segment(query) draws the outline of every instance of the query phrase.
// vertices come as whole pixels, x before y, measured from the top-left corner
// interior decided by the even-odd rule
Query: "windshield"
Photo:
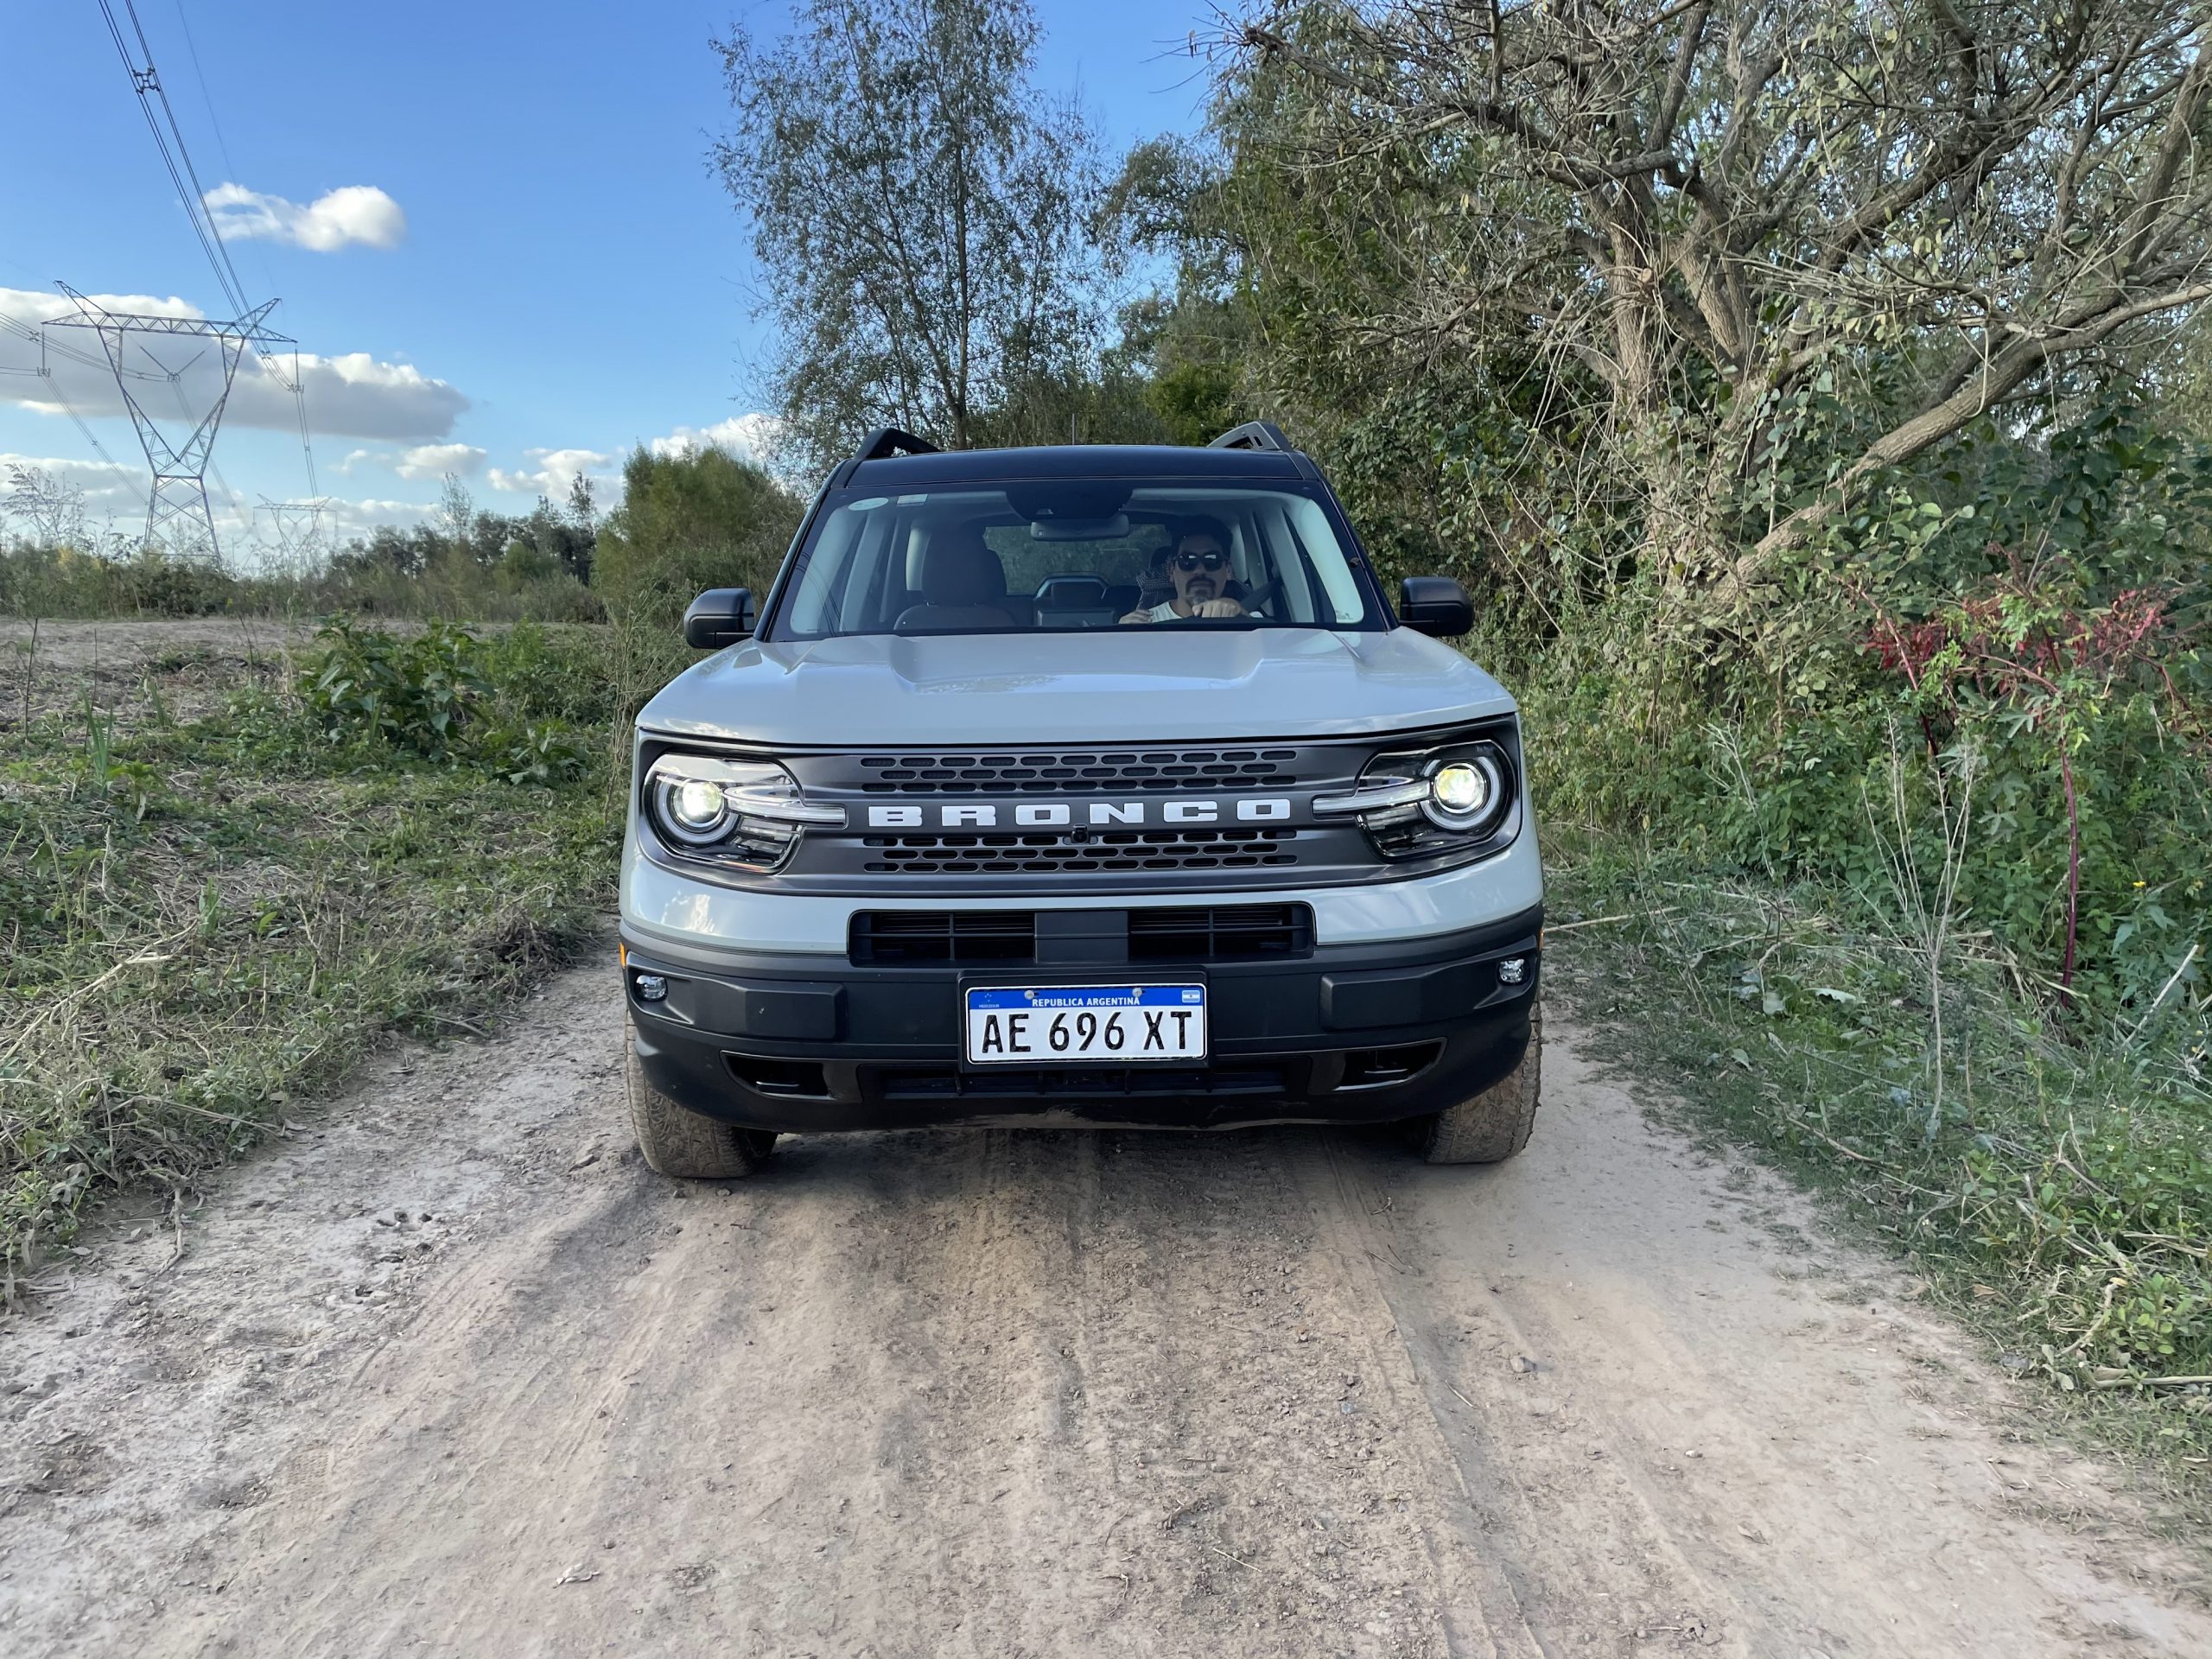
[[[1293,626],[1350,630],[1384,626],[1379,606],[1321,500],[1297,489],[1194,484],[1153,487],[1121,480],[1085,479],[1014,482],[893,495],[848,492],[830,498],[800,554],[772,623],[772,639],[793,641],[840,635],[1049,632],[1127,626]]]

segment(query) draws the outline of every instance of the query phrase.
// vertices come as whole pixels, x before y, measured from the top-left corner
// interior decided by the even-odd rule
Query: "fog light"
[[[663,976],[653,974],[639,974],[634,982],[637,993],[641,1000],[656,1001],[664,999],[666,993],[666,978]]]
[[[1523,982],[1527,963],[1522,957],[1502,960],[1498,964],[1498,977],[1501,983],[1510,985],[1517,985]]]

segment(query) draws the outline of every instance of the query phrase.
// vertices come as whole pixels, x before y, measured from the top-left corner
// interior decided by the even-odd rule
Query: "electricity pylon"
[[[266,515],[276,536],[276,552],[288,574],[302,574],[316,562],[323,551],[322,519],[333,505],[331,498],[278,502],[264,495],[261,499],[260,511]]]
[[[79,315],[52,320],[46,327],[84,327],[97,332],[153,475],[143,541],[179,562],[213,564],[220,554],[205,482],[217,433],[243,352],[251,346],[266,370],[284,385],[270,359],[271,347],[292,347],[296,342],[264,327],[265,319],[279,302],[272,298],[233,321],[112,312],[63,283],[58,284],[77,307]],[[181,443],[172,443],[143,404],[131,383],[148,378],[126,362],[132,336],[158,335],[213,340],[219,349],[220,392]],[[177,391],[185,422],[192,421],[191,410],[183,406],[180,377],[146,351],[143,340],[137,348]],[[287,389],[299,393],[296,378]]]

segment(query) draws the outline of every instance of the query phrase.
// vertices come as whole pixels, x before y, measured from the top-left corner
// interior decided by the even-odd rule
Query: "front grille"
[[[1233,829],[1093,832],[1082,842],[1060,834],[876,836],[864,838],[866,871],[926,874],[1001,874],[1182,870],[1290,865],[1297,862],[1295,829]]]
[[[950,963],[1029,962],[1035,955],[1035,920],[1029,911],[855,912],[850,923],[849,957],[855,963]]]
[[[877,755],[861,758],[861,789],[868,793],[920,794],[1067,793],[1110,791],[1159,791],[1232,790],[1287,785],[1295,780],[1300,751],[1293,747],[1211,748],[1012,754],[989,753]]]
[[[1115,1099],[1135,1096],[1176,1096],[1282,1093],[1290,1084],[1283,1066],[1262,1063],[1187,1068],[1134,1067],[1064,1068],[1009,1066],[1002,1070],[964,1071],[950,1065],[885,1069],[873,1075],[883,1098],[922,1100],[1057,1097]]]
[[[1128,952],[1130,961],[1198,961],[1297,956],[1311,950],[1313,941],[1312,907],[1303,904],[1146,908],[1133,910],[1129,915]]]

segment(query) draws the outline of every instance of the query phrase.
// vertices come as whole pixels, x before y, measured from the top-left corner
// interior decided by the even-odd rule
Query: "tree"
[[[798,524],[802,506],[761,467],[712,446],[660,455],[640,446],[624,465],[624,498],[599,529],[592,581],[613,606],[671,617],[701,589],[716,586],[747,586],[764,593]]]
[[[568,499],[568,512],[572,524],[588,538],[595,536],[598,519],[594,486],[588,474],[579,471],[572,478]]]
[[[479,518],[473,497],[457,474],[448,472],[444,474],[438,511],[452,554],[456,559],[472,557],[472,549],[486,539],[479,534]],[[488,563],[496,561],[504,550],[504,537],[494,540],[481,562]]]
[[[39,546],[82,545],[86,539],[86,492],[68,484],[52,470],[16,463],[9,466],[9,491],[0,501],[7,514],[23,523],[29,540]]]
[[[772,378],[787,438],[799,461],[817,467],[842,457],[865,429],[895,424],[950,447],[969,447],[982,416],[1026,382],[1068,377],[1086,368],[1098,327],[1083,219],[1096,175],[1092,143],[1077,109],[1041,94],[1031,81],[1037,25],[1025,0],[920,0],[910,6],[879,7],[857,0],[808,0],[783,44],[766,46],[741,29],[718,43],[735,118],[732,131],[712,149],[714,166],[753,227],[755,251],[782,338]]]
[[[1324,3],[1287,3],[1236,35],[1242,96],[1269,106],[1274,119],[1246,130],[1324,206],[1326,232],[1301,248],[1286,236],[1249,251],[1260,261],[1338,262],[1351,294],[1334,319],[1338,351],[1394,366],[1478,359],[1507,345],[1590,378],[1618,461],[1643,484],[1646,548],[1688,582],[1742,594],[1897,467],[1988,418],[2067,398],[2147,327],[2171,327],[2212,294],[2212,185],[2207,182],[2208,23],[2191,0],[2077,0],[2059,12],[1965,0],[1599,0],[1585,4]],[[1855,377],[1851,409],[1838,416],[1831,393]]]

